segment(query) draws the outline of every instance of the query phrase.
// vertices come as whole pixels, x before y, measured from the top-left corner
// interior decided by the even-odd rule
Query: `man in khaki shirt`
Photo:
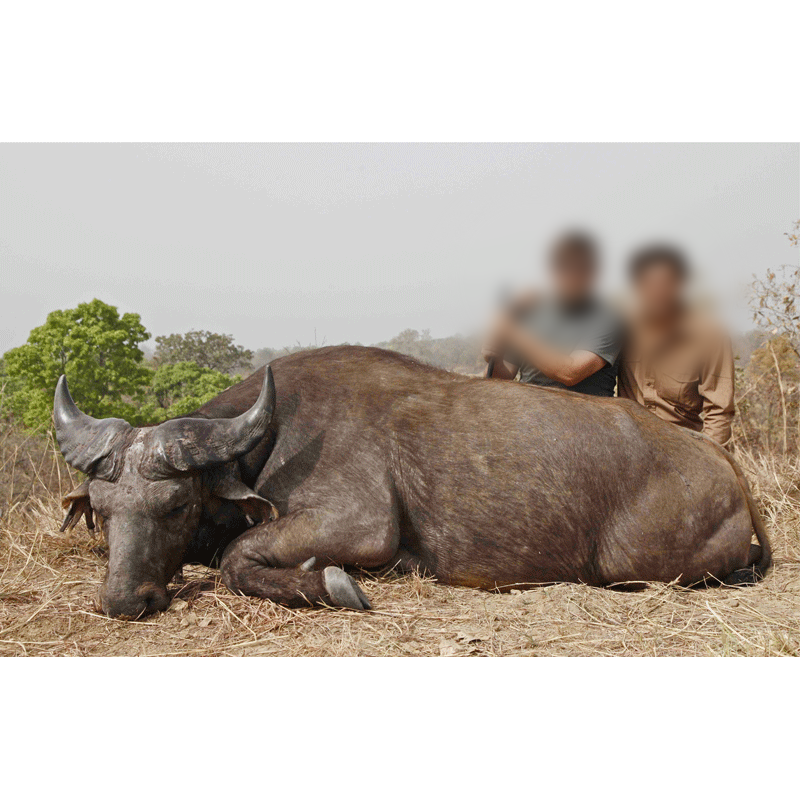
[[[701,314],[687,309],[684,296],[688,267],[682,254],[673,248],[658,246],[642,250],[632,259],[631,276],[638,306],[630,325],[619,368],[618,396],[636,401],[662,419],[706,434],[724,447],[729,443],[734,412],[734,363],[730,338],[719,326]]]

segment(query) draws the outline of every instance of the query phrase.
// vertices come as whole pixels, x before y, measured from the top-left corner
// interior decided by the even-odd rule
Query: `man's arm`
[[[505,315],[498,322],[496,333],[497,339],[503,342],[507,348],[515,352],[523,363],[531,364],[548,377],[566,386],[573,386],[584,380],[604,367],[606,363],[604,358],[591,351],[579,349],[567,354],[557,350],[517,324],[514,320]]]
[[[734,362],[730,337],[726,334],[721,334],[704,366],[698,390],[703,399],[704,417],[703,432],[723,446],[727,445],[731,437],[732,422],[735,414],[734,393]]]

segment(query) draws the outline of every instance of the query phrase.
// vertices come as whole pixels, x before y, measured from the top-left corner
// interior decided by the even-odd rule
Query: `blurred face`
[[[654,263],[646,268],[636,280],[634,287],[637,301],[641,312],[647,317],[657,319],[671,316],[680,308],[683,298],[684,281],[668,263]]]
[[[596,277],[596,267],[584,253],[567,250],[556,255],[552,265],[552,278],[556,295],[562,300],[569,302],[576,302],[584,300],[592,295]]]

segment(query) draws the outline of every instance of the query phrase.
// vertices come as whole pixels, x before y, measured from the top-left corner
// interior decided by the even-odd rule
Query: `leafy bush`
[[[797,295],[800,288],[800,267],[785,265],[778,270],[768,270],[765,278],[755,278],[751,285],[750,298],[754,321],[758,323],[765,340],[752,354],[746,367],[739,371],[736,428],[741,444],[767,452],[796,453],[800,443],[800,310],[797,306]],[[791,246],[796,247],[800,244],[800,221],[796,221],[788,236]]]

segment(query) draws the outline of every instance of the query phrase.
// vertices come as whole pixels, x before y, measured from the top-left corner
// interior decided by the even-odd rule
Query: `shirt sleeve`
[[[722,446],[727,445],[731,437],[732,422],[735,414],[734,395],[734,362],[730,337],[726,333],[721,333],[704,365],[697,390],[703,399],[704,420],[703,431]]]
[[[599,356],[608,364],[613,366],[619,357],[622,345],[622,327],[620,321],[612,314],[604,314],[597,322],[594,328],[587,336],[575,349],[589,351]]]

